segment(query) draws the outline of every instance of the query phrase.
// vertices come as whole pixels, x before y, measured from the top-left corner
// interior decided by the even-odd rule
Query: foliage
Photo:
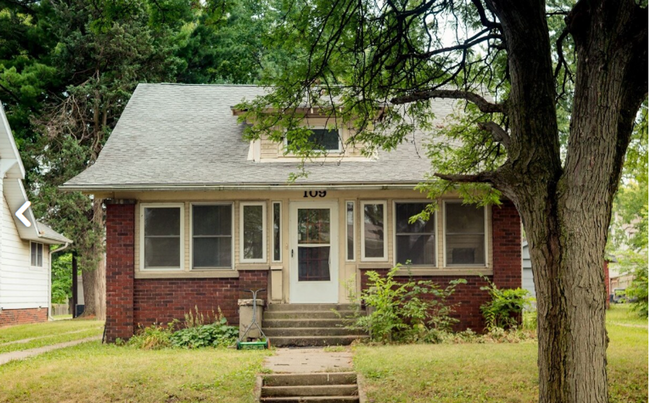
[[[648,318],[648,256],[647,251],[637,252],[628,250],[621,252],[618,256],[622,274],[633,274],[633,279],[631,285],[625,291],[625,295],[628,301],[632,302],[633,310],[643,317]]]
[[[233,345],[237,340],[239,333],[238,327],[228,326],[224,317],[220,321],[213,323],[179,330],[171,336],[171,342],[174,347],[188,348],[217,347],[225,347]]]
[[[127,345],[146,350],[154,350],[172,347],[171,339],[173,332],[173,325],[166,326],[154,323],[150,326],[141,328],[135,335],[128,340]]]
[[[51,290],[52,294],[52,303],[61,304],[67,304],[70,297],[72,297],[72,253],[64,253],[62,254],[55,254],[52,260],[52,286]]]
[[[458,321],[450,316],[454,311],[454,305],[448,303],[448,298],[454,293],[456,285],[467,283],[462,279],[451,281],[447,287],[442,288],[432,281],[417,281],[410,279],[403,282],[394,279],[402,268],[399,264],[390,270],[384,277],[375,271],[367,271],[369,289],[363,290],[355,300],[361,304],[365,304],[369,311],[367,315],[360,313],[356,315],[353,327],[359,328],[370,333],[371,338],[375,341],[384,342],[414,342],[418,341],[433,342],[438,342],[442,334],[451,330],[453,324]]]
[[[491,300],[485,303],[481,307],[481,311],[484,317],[486,323],[486,327],[490,332],[497,331],[494,329],[513,329],[518,327],[519,320],[524,310],[530,303],[528,296],[529,292],[523,288],[509,289],[500,289],[493,283],[486,278],[484,279],[488,282],[487,286],[481,287],[481,290],[488,290]]]

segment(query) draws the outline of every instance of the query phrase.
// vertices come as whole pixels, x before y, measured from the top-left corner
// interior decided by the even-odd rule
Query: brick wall
[[[493,206],[492,211],[493,232],[492,236],[493,240],[493,251],[494,277],[493,282],[500,288],[516,288],[522,286],[521,226],[519,215],[513,203],[505,200],[501,206]]]
[[[116,338],[128,339],[133,335],[134,329],[134,256],[135,204],[108,204],[106,214],[106,342],[114,342]]]
[[[0,313],[0,327],[23,324],[46,322],[48,319],[47,312],[49,311],[45,308],[30,308],[26,309],[3,309]]]
[[[167,279],[135,279],[134,294],[134,323],[138,326],[148,326],[154,323],[166,324],[175,319],[183,321],[185,314],[197,308],[204,316],[212,318],[219,308],[231,325],[238,325],[239,321],[237,300],[241,298],[251,298],[251,294],[240,290],[267,288],[268,280],[268,271],[239,271],[240,278]],[[258,298],[266,300],[266,292],[258,294]]]

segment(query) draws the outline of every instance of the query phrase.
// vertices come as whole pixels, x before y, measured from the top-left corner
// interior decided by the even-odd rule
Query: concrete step
[[[328,373],[313,373],[291,374],[267,374],[263,375],[263,381],[264,385],[273,386],[306,385],[331,385],[352,384],[356,385],[357,379],[357,374],[354,372],[330,372]]]
[[[345,327],[320,327],[306,328],[298,327],[276,328],[270,328],[264,327],[263,330],[265,334],[269,337],[287,336],[288,337],[317,336],[330,336],[353,335],[363,334],[360,330],[354,329],[349,329]]]
[[[265,307],[265,311],[331,311],[332,309],[339,310],[354,310],[357,305],[353,304],[270,304]]]
[[[297,347],[318,346],[350,345],[354,340],[367,338],[370,336],[364,335],[341,335],[339,336],[310,336],[288,337],[287,336],[281,337],[269,337],[271,346],[280,347],[286,347],[293,346]]]
[[[307,403],[311,402],[318,403],[359,403],[359,396],[294,396],[292,397],[269,397],[261,398],[259,402],[266,403]]]
[[[334,312],[335,311],[317,311],[297,310],[292,311],[267,311],[263,313],[263,320],[278,319],[329,319],[350,318],[354,317],[354,311],[347,310]]]
[[[356,384],[354,385],[310,385],[288,386],[264,386],[262,389],[262,397],[289,397],[300,396],[304,397],[319,396],[357,396],[358,392]]]
[[[312,318],[308,319],[264,319],[262,325],[264,329],[268,328],[309,327],[315,328],[330,327],[343,327],[350,324],[351,320],[341,319],[316,319]]]

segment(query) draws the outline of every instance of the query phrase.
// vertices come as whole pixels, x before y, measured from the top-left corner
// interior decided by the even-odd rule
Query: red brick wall
[[[135,279],[134,296],[134,321],[137,326],[148,326],[154,323],[169,324],[173,319],[184,320],[184,315],[190,311],[195,312],[196,307],[204,316],[212,318],[219,308],[232,325],[238,325],[239,320],[237,300],[241,298],[251,298],[251,294],[240,290],[267,288],[268,282],[268,271],[239,271],[240,278],[169,279]],[[266,300],[266,292],[260,292],[258,298]]]
[[[30,308],[26,309],[3,309],[0,313],[0,327],[23,324],[46,322],[48,319],[47,312],[49,311],[45,308]]]
[[[106,254],[107,258],[106,271],[106,342],[114,342],[116,338],[128,339],[133,335],[134,329],[134,256],[135,204],[108,204],[106,215]]]
[[[517,288],[522,286],[522,268],[521,245],[521,225],[519,215],[513,203],[509,201],[505,201],[501,206],[492,206],[492,212],[493,232],[492,236],[493,240],[493,251],[494,277],[493,282],[500,288]]]
[[[106,340],[113,343],[116,338],[129,339],[140,326],[148,326],[154,323],[167,324],[174,319],[183,320],[185,314],[198,308],[201,313],[210,316],[220,308],[230,324],[237,325],[239,320],[237,302],[238,298],[251,298],[251,294],[240,290],[268,288],[268,271],[241,271],[238,278],[170,279],[134,279],[135,204],[107,204],[106,230],[107,278]],[[257,296],[266,300],[266,291]]]

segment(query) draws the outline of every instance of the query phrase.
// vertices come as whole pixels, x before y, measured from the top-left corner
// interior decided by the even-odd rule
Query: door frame
[[[339,274],[340,270],[339,247],[340,240],[338,216],[339,204],[337,199],[330,201],[297,201],[289,202],[289,303],[338,303],[339,297]],[[326,208],[330,209],[330,281],[298,282],[298,230],[297,226],[298,218],[297,211],[301,209],[310,208]]]

